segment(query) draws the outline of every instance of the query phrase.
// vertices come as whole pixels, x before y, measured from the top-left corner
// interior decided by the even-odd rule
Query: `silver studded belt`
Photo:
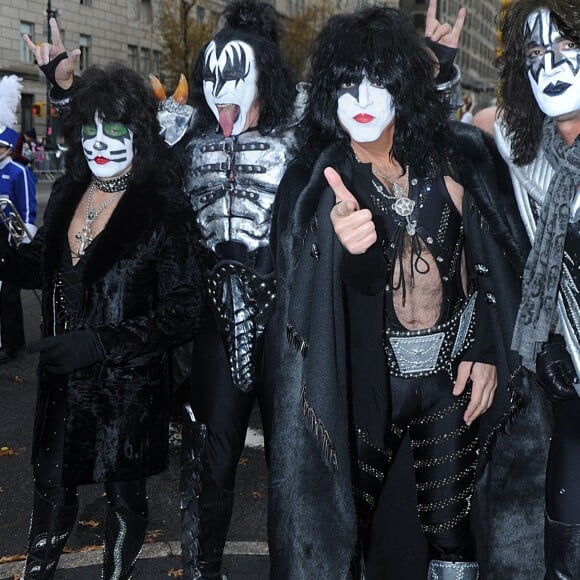
[[[415,331],[397,331],[386,329],[385,334],[385,348],[390,375],[406,378],[425,376],[435,374],[443,370],[450,371],[452,362],[468,348],[473,341],[473,331],[475,323],[475,307],[477,292],[475,292],[464,303],[463,307],[446,322],[429,328]]]

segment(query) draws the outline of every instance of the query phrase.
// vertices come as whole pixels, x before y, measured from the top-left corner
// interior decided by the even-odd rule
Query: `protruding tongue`
[[[219,124],[225,137],[230,137],[232,133],[234,124],[237,119],[239,112],[239,107],[233,104],[227,106],[218,108],[219,114]]]

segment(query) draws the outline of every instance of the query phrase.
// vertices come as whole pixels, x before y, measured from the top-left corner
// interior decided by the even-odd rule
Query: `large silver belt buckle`
[[[421,336],[397,337],[390,337],[389,340],[397,361],[399,369],[403,375],[421,373],[428,373],[433,371],[436,367],[442,343],[445,337],[445,332],[437,332],[437,333]]]

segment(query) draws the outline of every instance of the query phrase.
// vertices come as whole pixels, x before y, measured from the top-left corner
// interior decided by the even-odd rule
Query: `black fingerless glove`
[[[56,77],[55,76],[57,67],[60,62],[68,57],[68,52],[62,52],[57,56],[46,64],[39,66],[40,69],[46,77],[50,84],[57,87],[61,90],[56,81]]]
[[[426,38],[427,45],[435,54],[439,62],[439,73],[436,79],[437,84],[442,84],[449,81],[453,76],[453,65],[457,52],[457,48],[448,47],[433,41],[429,38]]]
[[[39,364],[48,371],[55,374],[67,374],[75,370],[92,365],[104,359],[104,352],[97,335],[94,331],[85,329],[42,339],[32,344],[27,348],[28,352],[40,352]]]
[[[566,400],[577,399],[578,395],[573,383],[578,381],[573,363],[569,353],[566,348],[564,340],[560,335],[551,335],[550,339],[543,347],[536,360],[536,385],[548,400],[553,402]]]
[[[68,57],[68,52],[63,52],[56,57],[47,64],[39,67],[46,77],[51,85],[49,96],[50,103],[61,113],[69,107],[72,93],[72,87],[67,89],[61,88],[58,84],[55,76],[57,67],[60,62]]]

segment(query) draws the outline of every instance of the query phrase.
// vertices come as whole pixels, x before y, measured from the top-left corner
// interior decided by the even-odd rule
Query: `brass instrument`
[[[30,242],[33,236],[12,201],[6,196],[0,194],[0,219],[9,233],[9,241],[14,247],[18,247],[27,237]]]

